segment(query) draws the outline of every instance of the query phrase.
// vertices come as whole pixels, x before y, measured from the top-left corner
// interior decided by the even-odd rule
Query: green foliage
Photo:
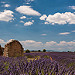
[[[68,68],[74,66],[75,64],[75,63],[70,63],[69,65],[68,63]]]
[[[30,53],[30,49],[29,51],[28,49],[24,52],[29,53]]]
[[[44,69],[41,70],[42,75],[44,75]]]
[[[25,49],[24,52],[25,54]]]
[[[24,54],[16,53],[14,57],[19,57],[24,56]]]
[[[36,69],[36,75],[38,75],[38,69]]]
[[[43,49],[43,52],[46,52],[46,49]]]
[[[9,63],[7,62],[3,63],[5,64],[5,67],[4,67],[7,71],[9,67]]]
[[[34,58],[34,56],[32,55],[28,55],[25,57],[30,58]]]
[[[45,55],[44,58],[51,58],[49,56]]]

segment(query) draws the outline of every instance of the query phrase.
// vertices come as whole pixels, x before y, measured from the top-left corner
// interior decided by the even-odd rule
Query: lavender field
[[[22,57],[6,57],[0,56],[0,75],[75,75],[75,52],[34,52],[32,53],[24,53],[24,56]]]

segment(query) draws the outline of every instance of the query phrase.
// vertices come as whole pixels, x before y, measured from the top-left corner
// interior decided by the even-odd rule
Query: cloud
[[[0,44],[1,44],[5,43],[4,40],[0,39]]]
[[[74,32],[75,32],[75,30],[71,31]]]
[[[57,44],[55,41],[49,41],[51,42],[47,42],[43,45],[46,47],[53,46]]]
[[[25,49],[36,50],[42,49],[43,45],[43,43],[41,42],[37,42],[33,40],[27,40],[25,41],[20,41],[23,46]]]
[[[37,42],[33,40],[28,40],[24,41],[20,41],[24,48],[27,49],[33,50],[37,50],[45,48],[47,50],[52,50],[65,51],[71,51],[75,50],[75,41],[65,42],[67,41],[61,41],[58,43],[54,41],[51,41],[47,42],[44,44],[41,42]]]
[[[31,21],[33,22],[27,21],[29,22],[24,23],[24,26],[29,26],[33,24],[34,22],[34,20]]]
[[[3,3],[3,4],[7,2],[2,2],[4,1],[0,2]]]
[[[34,20],[31,21],[34,22]]]
[[[9,43],[13,41],[15,39],[11,39],[6,42]]]
[[[44,15],[40,17],[40,20],[44,20],[48,17],[45,15]]]
[[[71,32],[75,32],[75,30],[68,32],[59,33],[59,35],[67,35],[73,33]]]
[[[14,15],[13,17],[12,13],[13,15],[13,11],[9,10],[4,10],[4,12],[0,12],[0,21],[4,21],[9,22],[7,21],[13,20]]]
[[[29,1],[33,1],[35,0],[31,0]]]
[[[31,2],[35,0],[33,0],[24,0],[27,2]]]
[[[41,34],[42,36],[46,36],[48,34]]]
[[[33,24],[34,23],[29,21],[25,23],[24,22],[24,26],[29,26]]]
[[[25,0],[25,3],[28,4],[29,4],[35,0]]]
[[[61,41],[58,43],[54,41],[49,41],[51,42],[46,42],[44,45],[46,49],[51,50],[66,51],[68,51],[71,50],[69,51],[75,50],[75,41],[65,42],[67,41]]]
[[[59,41],[59,43],[54,41],[50,41],[45,43],[45,44],[41,42],[39,42],[32,40],[26,40],[24,41],[20,41],[20,42],[23,46],[25,49],[34,50],[41,50],[45,48],[47,50],[51,50],[64,51],[74,51],[75,49],[75,40],[67,42],[65,41]],[[0,39],[0,43],[1,45],[5,45],[5,44],[10,42],[15,39],[6,40],[8,41],[5,42],[4,40]]]
[[[69,32],[65,32],[63,33],[59,33],[59,35],[67,35],[71,33]]]
[[[48,24],[48,23],[54,25],[54,24],[60,24],[63,25],[68,23],[68,24],[75,24],[75,13],[71,13],[71,12],[65,12],[65,13],[55,13],[54,15],[48,15],[48,17],[42,18],[42,20],[45,20],[46,22],[45,24]],[[42,15],[41,17],[43,17]],[[46,20],[45,19],[46,18]],[[49,22],[47,23],[47,22]],[[46,16],[46,15],[45,15]]]
[[[24,16],[20,17],[20,19],[25,19],[26,17],[27,16]]]
[[[49,24],[49,22],[45,22],[44,24]]]
[[[25,4],[30,4],[32,2],[29,2]]]
[[[70,8],[75,10],[75,6],[69,6]]]
[[[24,23],[24,21],[20,21],[20,23]]]
[[[4,7],[10,7],[10,5],[9,4],[5,4]]]
[[[32,9],[31,6],[19,6],[21,7],[17,7],[16,10],[17,11],[22,14],[35,16],[40,16],[41,14],[35,10]]]

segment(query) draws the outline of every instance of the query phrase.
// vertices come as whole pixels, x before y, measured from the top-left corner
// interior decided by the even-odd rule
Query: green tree
[[[43,52],[46,52],[46,49],[43,49]]]
[[[30,49],[29,51],[28,49],[24,52],[29,53],[30,53]]]
[[[72,51],[67,51],[70,52]]]

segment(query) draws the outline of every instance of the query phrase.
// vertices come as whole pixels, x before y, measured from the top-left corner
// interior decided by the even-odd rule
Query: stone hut
[[[3,46],[2,48],[0,44],[0,56],[4,55],[3,54],[4,49]]]
[[[3,56],[9,57],[13,57],[22,56],[23,54],[24,49],[23,48],[19,41],[15,40],[12,40],[12,41],[6,44],[5,47],[4,51]]]

